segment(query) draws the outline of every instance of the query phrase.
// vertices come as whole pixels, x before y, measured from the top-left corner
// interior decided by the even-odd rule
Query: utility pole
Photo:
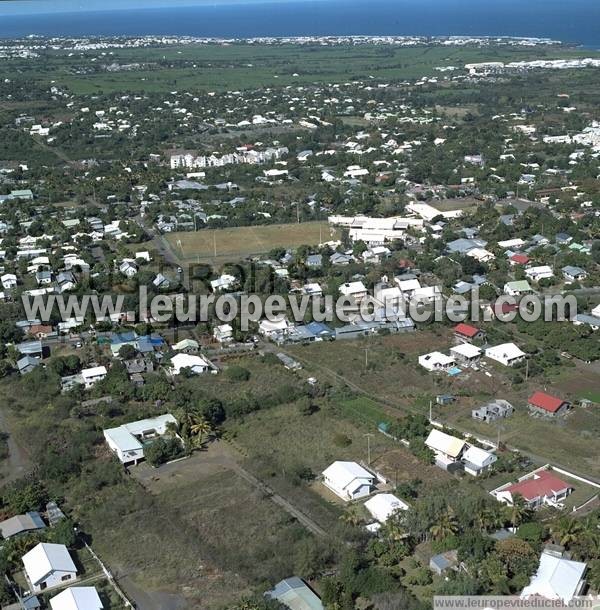
[[[529,359],[526,359],[526,374],[525,378],[526,382],[528,380],[529,368]]]
[[[213,233],[213,242],[214,256],[215,258],[217,257],[217,253],[216,236],[216,230],[214,230]]]
[[[374,435],[371,433],[367,433],[363,435],[366,436],[367,440],[367,454],[368,459],[367,464],[370,465],[371,463],[371,455],[370,438]]]
[[[368,367],[368,353],[370,348],[367,346],[363,348],[365,352],[365,369],[369,368]]]
[[[296,203],[297,213],[297,222],[299,225],[300,221],[300,211],[299,207],[300,203],[298,202]]]
[[[429,402],[429,421],[431,424],[432,420],[432,408],[433,402],[431,399]]]

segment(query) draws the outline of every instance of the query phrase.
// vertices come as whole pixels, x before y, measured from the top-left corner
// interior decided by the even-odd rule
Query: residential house
[[[103,610],[104,606],[94,586],[83,586],[81,587],[69,587],[57,595],[50,599],[50,604],[51,610]]]
[[[526,357],[526,355],[518,346],[513,343],[506,343],[485,349],[485,356],[506,366],[513,366],[518,363],[523,361]]]
[[[506,418],[512,415],[514,411],[514,407],[506,400],[498,399],[472,411],[472,418],[482,422],[491,423],[501,419]]]
[[[368,294],[367,290],[362,281],[355,281],[353,282],[348,282],[343,284],[339,287],[339,291],[342,296],[348,297],[354,300],[357,304],[361,302]]]
[[[462,343],[458,345],[450,348],[450,354],[458,365],[472,365],[477,363],[480,359],[483,351],[480,348],[469,343]]]
[[[509,257],[509,264],[512,266],[523,266],[529,264],[530,258],[525,254],[519,253],[515,253]]]
[[[467,446],[466,442],[461,439],[454,437],[434,428],[430,432],[424,444],[434,452],[436,464],[445,470],[451,470],[456,468],[455,464],[459,463],[461,457],[464,451]]]
[[[284,318],[272,321],[267,319],[260,321],[258,328],[258,333],[262,336],[270,340],[277,342],[282,342],[287,334],[290,326],[288,320]]]
[[[587,277],[587,272],[583,269],[579,267],[569,265],[562,268],[563,277],[569,282],[579,282],[585,280]]]
[[[340,461],[336,461],[327,468],[323,473],[323,483],[340,498],[346,501],[354,500],[368,496],[371,492],[375,482],[375,476],[358,464],[354,462]]]
[[[536,471],[531,474],[521,478],[517,483],[505,485],[491,492],[495,496],[498,501],[511,505],[514,503],[514,498],[518,495],[522,497],[527,505],[531,508],[537,508],[543,505],[556,506],[568,496],[574,489],[572,485],[562,480],[554,474],[551,470],[546,469]]]
[[[217,325],[213,330],[213,336],[218,342],[223,343],[228,343],[234,341],[233,328],[231,325],[227,324]]]
[[[343,253],[339,252],[334,252],[330,257],[330,261],[331,265],[340,266],[346,266],[350,264],[355,258],[350,254]]]
[[[547,279],[554,277],[554,273],[551,267],[546,265],[541,266],[530,267],[525,270],[525,274],[530,281],[539,282],[540,280]]]
[[[322,258],[323,258],[321,254],[312,254],[307,256],[305,262],[307,267],[311,269],[316,269],[322,267]]]
[[[171,358],[171,367],[168,371],[173,375],[177,375],[181,374],[182,370],[186,369],[190,370],[193,374],[202,374],[215,370],[211,362],[202,355],[195,355],[184,353],[179,353]]]
[[[172,349],[175,351],[185,353],[195,353],[199,351],[200,347],[199,342],[193,339],[187,338],[182,340],[177,343],[172,345]]]
[[[19,374],[23,375],[29,373],[42,363],[39,357],[28,356],[24,356],[18,360],[17,360],[16,364]]]
[[[92,387],[96,383],[104,379],[107,374],[107,370],[105,366],[97,366],[91,368],[83,369],[80,374],[84,385],[86,389]]]
[[[154,418],[146,419],[122,425],[116,428],[107,429],[103,431],[105,439],[110,448],[117,456],[123,465],[136,464],[144,458],[144,445],[155,439],[165,435],[169,430],[170,425],[177,425],[176,419],[170,414],[166,414]]]
[[[382,493],[375,495],[367,501],[366,501],[364,505],[373,518],[377,520],[380,524],[384,524],[395,512],[402,510],[404,511],[409,509],[408,505],[393,494],[389,493]]]
[[[237,283],[237,278],[229,274],[223,274],[216,279],[211,281],[211,287],[214,292],[231,290]]]
[[[549,417],[555,417],[563,415],[570,409],[570,403],[561,399],[541,391],[536,391],[528,400],[528,406],[531,412]]]
[[[586,563],[574,561],[544,550],[541,555],[538,569],[532,577],[529,585],[524,588],[521,594],[521,598],[539,597],[549,600],[559,601],[566,605],[570,605],[573,599],[581,594],[585,584],[584,578],[587,567]]]
[[[123,260],[119,267],[120,273],[124,275],[128,278],[133,278],[137,274],[138,270],[136,263],[132,260]]]
[[[62,585],[77,578],[77,569],[65,545],[44,542],[37,545],[22,557],[26,577],[31,590],[36,593]]]
[[[464,471],[473,476],[477,476],[482,473],[490,469],[497,460],[498,459],[496,455],[492,453],[475,446],[470,445],[466,451],[462,454],[462,462],[464,466]]]
[[[473,326],[469,325],[465,323],[459,323],[453,330],[456,338],[462,342],[467,342],[469,343],[476,340],[481,340],[486,336],[484,331]]]
[[[0,522],[0,533],[4,539],[8,539],[17,535],[34,531],[38,531],[46,528],[46,525],[43,521],[39,513],[35,511],[31,511],[21,515],[17,515]]]
[[[431,557],[429,564],[429,567],[436,575],[441,576],[450,569],[454,570],[458,565],[458,550],[449,550]]]
[[[428,354],[419,356],[418,361],[421,366],[432,372],[445,371],[455,365],[455,361],[452,356],[448,356],[440,352],[435,351]]]
[[[63,271],[57,274],[56,281],[57,288],[59,293],[63,293],[74,289],[77,285],[77,281],[74,275],[71,271]]]
[[[152,282],[153,286],[159,290],[168,290],[170,287],[170,280],[163,275],[162,273],[158,273]]]
[[[290,577],[279,582],[273,590],[265,592],[265,597],[275,600],[291,610],[325,610],[319,598],[311,588],[303,581],[297,577]]]
[[[532,292],[532,288],[527,280],[519,280],[515,281],[507,282],[504,286],[503,290],[504,294],[511,296],[518,297]]]
[[[17,284],[17,276],[14,274],[8,273],[0,276],[0,282],[2,283],[2,287],[6,290],[10,290],[16,288]]]
[[[591,330],[596,331],[600,329],[600,316],[589,315],[585,314],[577,314],[572,321],[574,325],[578,326],[585,325],[590,326]]]

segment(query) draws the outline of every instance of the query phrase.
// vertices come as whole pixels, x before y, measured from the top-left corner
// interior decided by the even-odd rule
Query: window
[[[67,581],[71,579],[72,577],[72,575],[70,574],[66,574],[61,577],[61,581]]]

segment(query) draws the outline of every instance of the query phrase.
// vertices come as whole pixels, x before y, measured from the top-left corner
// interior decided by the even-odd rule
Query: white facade
[[[462,457],[465,472],[473,476],[477,476],[481,473],[489,469],[497,460],[497,456],[494,454],[474,446],[470,446],[464,453]]]
[[[22,557],[26,577],[34,593],[38,593],[76,579],[77,570],[66,546],[61,544],[40,543]]]
[[[587,567],[585,563],[573,561],[562,557],[558,557],[548,552],[542,552],[538,569],[536,573],[532,578],[530,584],[524,588],[521,594],[521,598],[526,598],[538,596],[550,600],[559,600],[568,605],[574,597],[580,595],[584,584],[584,575]]]
[[[323,483],[338,496],[346,501],[353,500],[368,496],[371,492],[375,478],[372,474],[355,462],[336,461],[323,472]]]
[[[551,267],[547,266],[538,266],[534,267],[531,267],[525,270],[525,274],[531,281],[538,282],[543,279],[548,279],[554,277],[554,273]]]
[[[182,369],[189,368],[195,374],[202,374],[213,370],[211,364],[204,356],[183,353],[179,353],[171,358],[171,367],[168,371],[173,375],[179,375]]]
[[[95,383],[105,378],[107,374],[107,370],[105,366],[92,367],[94,368],[83,369],[81,372],[81,376],[84,384],[86,388],[92,387]]]
[[[103,431],[105,439],[110,448],[117,456],[123,464],[135,464],[144,457],[144,450],[142,441],[164,436],[167,432],[169,424],[177,424],[176,420],[170,413],[154,418],[141,420]]]
[[[57,595],[50,599],[50,606],[52,610],[103,610],[104,607],[96,590],[95,587],[85,587],[70,587]]]
[[[522,361],[526,358],[526,354],[516,345],[513,343],[506,343],[492,347],[485,350],[485,356],[502,364],[505,366],[512,366]]]
[[[400,510],[408,510],[409,506],[404,502],[391,493],[382,493],[372,496],[364,505],[371,515],[380,523],[384,523],[396,512]]]
[[[455,359],[440,352],[435,351],[418,357],[418,361],[421,366],[432,372],[447,370],[455,364]]]

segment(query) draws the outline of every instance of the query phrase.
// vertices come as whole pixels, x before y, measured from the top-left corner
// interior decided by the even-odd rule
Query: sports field
[[[183,262],[219,262],[236,261],[245,257],[266,253],[275,248],[293,248],[303,245],[317,245],[335,238],[335,234],[326,222],[314,222],[238,227],[212,230],[207,229],[196,232],[184,232],[172,233],[165,236],[174,254]]]

